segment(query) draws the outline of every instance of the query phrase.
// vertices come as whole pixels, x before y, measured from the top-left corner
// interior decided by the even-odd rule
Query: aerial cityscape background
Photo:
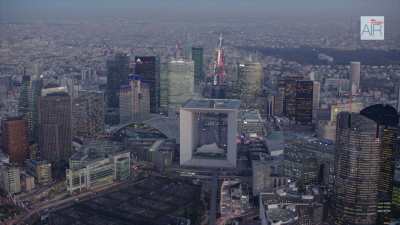
[[[114,0],[0,0],[0,225],[111,225],[115,224],[160,225],[365,225],[400,224],[400,141],[399,130],[400,90],[400,0],[337,0],[333,1],[311,0],[290,1],[286,0]],[[381,35],[382,39],[364,40],[365,28],[370,36]],[[364,16],[371,16],[364,25]]]

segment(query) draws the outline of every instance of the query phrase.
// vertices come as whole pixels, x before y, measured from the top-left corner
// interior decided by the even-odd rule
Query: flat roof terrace
[[[231,110],[235,109],[239,109],[240,105],[240,100],[230,99],[190,99],[184,104],[182,108],[187,109],[206,109],[204,110],[211,109],[222,109],[227,110],[231,109]]]
[[[55,225],[80,224],[85,225],[104,224],[111,225],[115,224],[138,225],[155,225],[176,224],[184,214],[186,208],[190,208],[199,211],[200,187],[189,183],[168,178],[162,177],[151,177],[146,179],[142,182],[126,186],[121,189],[101,195],[99,197],[75,204],[71,206],[57,210],[50,215],[50,222]]]

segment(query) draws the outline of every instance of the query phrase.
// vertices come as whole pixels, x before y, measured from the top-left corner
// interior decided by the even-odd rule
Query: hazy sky
[[[322,15],[327,13],[334,15],[392,15],[400,14],[400,0],[0,0],[0,19],[5,20],[16,18],[26,18],[45,17],[50,18],[84,16],[101,16],[130,15],[134,17],[136,15],[144,16],[149,15],[162,17],[167,16],[185,15],[199,16],[227,16],[244,15],[255,16],[276,15],[285,16],[318,14]]]

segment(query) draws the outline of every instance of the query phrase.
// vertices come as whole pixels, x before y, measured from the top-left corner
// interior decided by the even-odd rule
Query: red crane
[[[223,39],[222,34],[220,34],[218,47],[216,51],[216,55],[214,65],[214,70],[213,85],[220,85],[224,83],[225,81],[225,77],[224,58]]]

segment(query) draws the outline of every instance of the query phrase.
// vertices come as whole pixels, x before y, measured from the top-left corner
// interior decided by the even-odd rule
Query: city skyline
[[[344,0],[303,0],[294,2],[289,0],[147,0],[35,0],[0,0],[0,225],[90,225],[94,224],[185,225],[395,225],[400,223],[400,27],[400,0]],[[385,28],[385,33],[375,40],[365,40],[363,28],[366,23],[374,31]]]

